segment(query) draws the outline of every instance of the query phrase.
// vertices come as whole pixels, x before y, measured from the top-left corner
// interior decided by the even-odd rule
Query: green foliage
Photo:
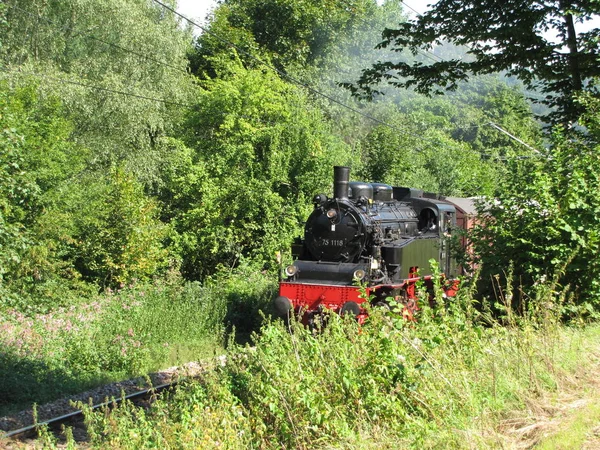
[[[363,51],[357,54],[342,45],[339,51],[347,65],[332,59],[334,73],[322,71],[320,88],[335,98],[343,98],[346,103],[361,109],[365,114],[386,123],[382,125],[335,105],[324,106],[335,119],[335,130],[347,137],[346,141],[357,146],[362,152],[362,179],[402,184],[445,194],[468,196],[492,194],[496,187],[495,182],[503,176],[504,167],[499,158],[532,154],[531,147],[542,148],[540,126],[534,119],[530,108],[519,88],[509,88],[503,79],[491,75],[474,77],[467,83],[461,83],[456,92],[446,97],[429,98],[411,91],[387,91],[385,101],[371,102],[366,106],[355,103],[330,87],[332,79],[338,82],[352,76],[352,64],[362,64],[375,56]],[[496,125],[519,137],[526,145],[498,130]],[[376,57],[381,60],[391,56],[379,53]],[[342,67],[342,76],[337,72]]]
[[[323,117],[297,89],[279,80],[276,75],[257,70],[248,70],[234,66],[235,77],[206,82],[196,111],[190,115],[188,126],[190,132],[186,139],[187,147],[172,141],[173,155],[169,157],[166,186],[163,197],[167,204],[166,209],[174,213],[172,221],[179,235],[176,245],[181,249],[184,275],[196,278],[213,272],[216,266],[233,267],[244,257],[255,259],[261,264],[270,265],[276,251],[287,248],[291,238],[299,233],[299,226],[308,213],[308,200],[317,192],[326,190],[330,183],[332,165],[350,162],[349,149],[331,134]]]
[[[80,208],[78,214],[74,216],[74,233],[72,237],[77,269],[87,278],[97,282],[102,286],[116,286],[123,285],[137,279],[144,280],[154,275],[167,264],[167,253],[163,246],[168,230],[158,219],[158,210],[155,203],[144,196],[141,186],[133,179],[132,175],[117,168],[103,180],[97,183],[87,180],[88,192],[77,198],[75,203],[68,206]]]
[[[4,350],[0,354],[0,387],[5,394],[0,400],[0,408],[23,408],[32,402],[43,403],[68,394],[80,392],[92,386],[137,375],[209,356],[222,345],[223,325],[227,311],[227,291],[201,286],[197,283],[183,283],[177,277],[150,284],[140,284],[79,301],[66,308],[55,308],[52,312],[27,316],[15,310],[4,310],[0,322],[0,344]]]
[[[46,235],[41,224],[46,213],[52,206],[56,188],[70,179],[81,169],[85,151],[69,141],[71,122],[64,118],[61,104],[54,98],[40,98],[34,85],[23,88],[12,89],[3,81],[0,93],[0,127],[5,137],[2,141],[0,154],[1,164],[0,188],[1,222],[0,240],[2,244],[0,289],[4,289],[4,301],[8,301],[8,291],[27,291],[26,285],[36,284],[67,269],[55,251],[58,242]]]
[[[399,61],[395,58],[374,64],[371,68],[364,71],[359,83],[360,88],[369,93],[377,92],[376,84],[383,82],[399,87],[413,88],[420,93],[441,93],[440,87],[453,90],[472,73],[479,74],[506,72],[519,78],[530,88],[539,87],[546,96],[542,103],[558,109],[549,117],[563,124],[576,120],[582,111],[574,100],[575,94],[585,91],[598,95],[597,87],[591,80],[599,75],[597,60],[598,54],[597,40],[600,31],[597,27],[587,32],[577,34],[576,27],[598,15],[600,11],[596,1],[572,2],[546,2],[526,5],[509,2],[498,5],[496,1],[443,0],[413,21],[404,23],[394,29],[386,29],[383,34],[384,39],[380,46],[399,51],[406,48],[416,54],[420,51],[428,51],[444,41],[469,47],[468,53],[472,59],[446,59],[432,63]],[[544,33],[552,33],[555,39],[549,40]]]
[[[483,217],[481,225],[476,229],[476,249],[487,273],[498,273],[512,261],[514,267],[514,275],[521,287],[528,290],[536,284],[555,277],[560,287],[569,287],[579,303],[595,309],[600,303],[600,267],[597,263],[600,223],[600,204],[596,194],[600,186],[600,160],[598,154],[598,144],[593,142],[593,136],[597,136],[598,111],[591,108],[590,113],[581,119],[589,128],[588,133],[580,137],[558,131],[554,136],[554,146],[545,157],[511,163],[509,174],[496,198],[485,201],[480,207]],[[529,299],[519,296],[518,301],[525,302]],[[597,108],[597,100],[591,103]]]
[[[113,165],[123,165],[146,186],[160,179],[158,171],[159,153],[155,143],[160,137],[173,132],[182,119],[186,103],[191,103],[195,89],[191,78],[186,72],[187,62],[186,55],[192,36],[180,28],[174,16],[153,3],[142,0],[70,0],[58,2],[35,0],[11,0],[6,3],[6,23],[2,29],[4,46],[3,63],[11,69],[21,68],[22,72],[12,70],[2,75],[16,85],[29,85],[32,78],[36,80],[42,95],[53,95],[61,99],[65,110],[73,122],[73,139],[90,150],[92,155],[87,162],[95,169],[107,170]],[[123,95],[110,91],[117,91],[130,95]]]
[[[187,448],[300,448],[329,447],[358,448],[409,448],[462,447],[493,448],[506,443],[499,431],[508,412],[527,415],[526,407],[536,395],[556,392],[563,373],[586,362],[582,355],[592,350],[598,341],[598,328],[583,332],[563,329],[557,326],[556,309],[549,308],[544,316],[531,315],[507,322],[509,326],[500,326],[474,308],[470,289],[465,289],[455,301],[444,303],[439,290],[434,293],[440,302],[436,310],[428,307],[428,294],[424,294],[417,325],[393,314],[373,310],[368,322],[361,329],[353,319],[333,315],[322,333],[315,334],[294,322],[290,324],[292,332],[280,322],[266,324],[254,347],[232,348],[224,359],[200,381],[181,386],[176,394],[167,399],[159,399],[150,410],[140,411],[127,404],[117,408],[109,415],[87,412],[86,418],[94,446],[117,448],[148,448],[153,446]],[[557,300],[549,290],[539,301],[552,307]]]
[[[534,154],[532,148],[542,148],[540,125],[535,122],[529,106],[517,88],[508,88],[503,81],[491,76],[480,76],[468,83],[461,84],[457,92],[445,97],[431,99],[414,93],[391,97],[397,102],[397,108],[377,102],[373,106],[392,127],[381,125],[371,130],[361,142],[364,164],[361,176],[365,179],[415,187],[447,195],[470,196],[493,195],[497,183],[504,175],[506,169],[502,159]],[[492,125],[498,125],[523,141],[525,145],[499,131]]]
[[[318,59],[323,56],[343,37],[351,30],[360,26],[365,19],[377,11],[377,3],[372,0],[330,0],[325,2],[313,0],[243,0],[225,0],[219,4],[213,20],[209,25],[210,33],[205,33],[199,37],[196,43],[196,54],[192,56],[192,65],[197,73],[214,77],[222,67],[218,61],[231,51],[230,46],[221,39],[231,42],[245,53],[237,55],[247,64],[253,66],[257,63],[247,54],[257,57],[265,58],[284,70],[315,64]],[[223,39],[215,38],[215,34]]]
[[[522,156],[531,154],[531,149],[497,129],[493,125],[499,126],[530,146],[539,149],[543,147],[541,128],[539,122],[534,119],[530,105],[520,87],[508,87],[504,80],[492,75],[472,77],[467,83],[461,83],[456,92],[449,94],[447,98],[442,97],[432,98],[421,97],[412,104],[415,109],[433,112],[438,120],[448,129],[453,139],[469,144],[473,149],[488,158]]]
[[[173,131],[183,117],[183,105],[195,90],[187,71],[186,53],[192,36],[182,30],[172,14],[141,0],[115,1],[70,0],[65,2],[5,1],[2,10],[2,97],[1,128],[8,138],[1,157],[10,169],[2,178],[0,239],[7,242],[0,255],[2,302],[26,309],[65,305],[78,297],[77,291],[87,292],[105,286],[114,286],[154,275],[167,265],[166,240],[169,228],[158,221],[159,211],[156,202],[145,196],[162,188],[163,180],[159,171],[164,150],[158,143],[164,134]]]
[[[231,14],[231,8],[222,4],[213,11],[211,19],[208,25],[209,32],[202,33],[194,42],[194,47],[188,53],[191,72],[201,79],[224,78],[232,74],[230,68],[233,61],[242,59],[246,68],[256,68],[261,65],[255,58],[266,62],[270,61],[269,55],[260,48],[249,30],[233,26],[229,21]],[[235,47],[227,44],[232,43]],[[246,57],[251,54],[253,57]]]
[[[25,175],[21,168],[23,161],[23,138],[9,122],[11,118],[6,109],[6,105],[3,101],[1,118],[2,138],[0,142],[0,246],[2,250],[0,254],[0,274],[2,282],[12,266],[19,263],[22,250],[28,246],[28,239],[24,235],[21,221],[24,215],[23,204],[36,192],[35,185]],[[3,95],[2,100],[6,100]]]
[[[23,234],[27,244],[21,250],[16,264],[6,266],[7,289],[15,294],[4,299],[3,303],[31,310],[46,310],[54,306],[64,306],[85,292],[90,293],[90,286],[86,286],[83,281],[92,282],[91,288],[120,286],[135,280],[146,280],[159,274],[169,263],[164,243],[170,229],[158,220],[158,210],[155,202],[145,197],[139,183],[121,169],[116,169],[106,176],[80,174],[77,180],[68,179],[43,194],[44,208]]]
[[[251,335],[261,328],[265,318],[271,313],[272,301],[277,294],[278,286],[276,277],[263,270],[259,261],[242,260],[239,266],[230,271],[221,271],[206,279],[203,285],[210,289],[224,300],[227,306],[227,310],[224,320],[224,324],[228,333],[232,333],[232,337],[238,342],[243,343],[249,341]]]
[[[433,129],[425,133],[426,137],[419,139],[419,129],[422,122],[413,116],[400,116],[395,122],[407,132],[403,135],[388,127],[378,127],[368,134],[363,145],[365,162],[365,167],[361,175],[366,179],[396,185],[415,187],[445,195],[466,196],[494,192],[494,168],[487,162],[482,160],[481,156],[466,145],[453,140],[440,131]]]

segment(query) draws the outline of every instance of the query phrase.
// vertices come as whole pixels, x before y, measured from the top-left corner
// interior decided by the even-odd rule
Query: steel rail
[[[26,435],[31,432],[35,431],[42,426],[52,426],[57,425],[66,421],[83,415],[83,410],[77,410],[70,413],[43,421],[18,429],[7,432],[0,436],[0,439],[12,438],[13,439],[19,436]],[[147,395],[147,394],[159,392],[174,386],[183,380],[178,380],[178,381],[162,384],[126,395],[109,401],[91,406],[91,410],[95,410],[124,402],[124,401],[133,399]]]

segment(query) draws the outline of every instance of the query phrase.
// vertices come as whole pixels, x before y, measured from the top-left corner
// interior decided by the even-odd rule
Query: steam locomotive
[[[284,269],[284,275],[279,284],[279,294],[272,302],[277,315],[287,319],[292,313],[301,314],[306,325],[313,325],[327,313],[352,314],[361,322],[366,318],[365,296],[374,304],[386,307],[386,299],[391,297],[404,304],[406,314],[411,317],[416,309],[416,282],[420,280],[431,289],[433,283],[429,260],[436,260],[445,277],[445,295],[452,296],[456,294],[458,267],[449,250],[451,232],[458,224],[466,222],[469,211],[457,205],[458,199],[449,199],[415,189],[391,186],[386,184],[349,181],[350,168],[337,165],[334,169],[334,188],[333,199],[321,193],[313,198],[314,209],[306,221],[303,239],[298,239],[292,246],[293,263]],[[367,295],[361,296],[361,284]]]

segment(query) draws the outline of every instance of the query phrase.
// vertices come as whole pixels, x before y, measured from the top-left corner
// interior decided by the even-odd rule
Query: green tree
[[[541,140],[541,130],[523,96],[517,89],[509,87],[497,78],[489,76],[475,78],[472,83],[462,85],[451,96],[430,98],[414,93],[402,96],[397,105],[384,107],[380,104],[377,110],[392,127],[379,126],[368,133],[362,144],[365,170],[361,177],[367,179],[411,186],[447,195],[470,196],[493,195],[506,170],[503,160],[535,154],[534,148],[543,148]],[[530,148],[491,126],[496,124],[519,136]]]
[[[250,68],[256,64],[249,55],[266,58],[280,69],[285,70],[313,65],[328,52],[339,39],[355,27],[359,26],[368,17],[376,12],[378,6],[374,0],[225,0],[219,3],[213,20],[209,26],[209,32],[200,36],[197,42],[197,56],[193,57],[193,65],[210,76],[214,75],[214,67],[209,61],[219,54],[228,55],[231,51],[230,42],[247,54],[238,54]]]
[[[168,234],[168,227],[158,221],[159,212],[155,202],[145,194],[155,194],[165,187],[161,172],[164,136],[178,131],[196,90],[192,76],[187,71],[187,52],[191,45],[192,35],[180,27],[173,14],[146,0],[69,0],[58,2],[38,0],[7,0],[0,7],[1,59],[2,119],[7,138],[1,159],[3,163],[1,188],[3,257],[0,264],[5,286],[31,304],[45,297],[64,302],[69,300],[64,291],[85,286],[115,286],[133,279],[149,277],[168,263],[163,241]]]
[[[24,232],[23,220],[26,213],[22,207],[35,198],[37,191],[37,187],[23,170],[23,138],[14,127],[10,113],[6,111],[6,99],[3,95],[0,99],[0,126],[2,138],[0,142],[0,274],[0,289],[5,285],[7,276],[10,277],[12,269],[20,263],[23,251],[29,246],[29,240]]]
[[[531,292],[539,282],[557,277],[558,284],[564,288],[568,285],[579,303],[587,303],[597,309],[600,305],[600,264],[597,257],[600,244],[600,202],[597,193],[600,188],[600,155],[598,143],[590,143],[590,137],[598,135],[600,101],[588,95],[582,102],[590,109],[579,122],[588,127],[589,133],[578,138],[571,133],[560,131],[553,135],[553,146],[546,158],[536,158],[514,161],[497,197],[481,204],[482,222],[474,233],[476,250],[486,275],[502,274],[511,262],[514,268],[514,278],[524,292]]]
[[[91,151],[90,167],[107,170],[113,165],[123,165],[147,186],[161,179],[157,169],[160,153],[156,145],[161,136],[174,133],[194,95],[195,89],[192,77],[187,72],[187,53],[193,37],[180,27],[174,15],[155,4],[144,0],[67,0],[58,2],[39,0],[7,0],[4,12],[5,23],[0,23],[2,35],[2,76],[19,85],[28,85],[32,78],[38,80],[39,90],[43,95],[61,98],[64,110],[73,123],[73,139]]]
[[[0,129],[3,135],[0,145],[0,286],[5,295],[19,296],[29,305],[68,301],[67,291],[82,288],[81,278],[106,286],[148,277],[167,263],[163,242],[168,230],[157,218],[156,204],[144,195],[141,185],[121,169],[110,174],[89,171],[87,150],[72,141],[73,124],[65,118],[64,106],[57,98],[40,96],[37,83],[13,89],[1,81],[0,98]]]
[[[491,163],[482,159],[480,154],[465,143],[456,141],[442,132],[433,128],[425,131],[419,128],[420,121],[411,121],[411,116],[405,116],[401,122],[406,133],[402,134],[388,127],[378,127],[368,134],[363,144],[365,163],[364,169],[361,174],[364,179],[387,183],[392,185],[413,187],[449,196],[468,196],[494,193],[496,171]]]
[[[300,227],[310,209],[310,200],[315,193],[330,191],[332,166],[352,161],[348,146],[331,134],[326,120],[298,88],[283,81],[274,73],[261,70],[247,70],[238,65],[229,70],[236,75],[228,79],[211,80],[203,84],[204,90],[198,101],[198,108],[190,116],[185,145],[171,141],[172,156],[165,171],[169,177],[163,196],[167,205],[165,210],[173,213],[172,221],[179,234],[177,243],[183,255],[183,272],[190,277],[197,278],[213,272],[219,263],[226,267],[235,266],[243,257],[251,257],[266,268],[272,265],[276,251],[288,248],[290,239],[300,233]]]
[[[72,190],[65,208],[72,216],[71,233],[67,242],[71,250],[75,266],[85,278],[103,287],[117,287],[136,280],[145,280],[155,275],[168,264],[168,254],[163,244],[169,230],[158,218],[158,209],[156,203],[144,195],[142,187],[131,174],[120,168],[114,168],[109,174],[98,177],[97,173],[88,176],[97,180],[87,179],[81,184],[79,190]]]
[[[409,49],[415,54],[423,50],[428,51],[445,41],[469,47],[468,54],[471,58],[434,61],[426,64],[421,61],[409,62],[381,61],[364,71],[358,83],[360,90],[372,94],[377,92],[377,84],[383,81],[398,87],[413,87],[419,92],[427,94],[443,92],[439,88],[455,89],[458,82],[466,80],[470,74],[497,73],[503,71],[518,78],[530,88],[539,88],[546,96],[541,102],[557,109],[549,118],[564,123],[576,120],[582,112],[579,104],[573,100],[575,94],[587,91],[598,97],[599,93],[593,78],[600,75],[598,40],[600,28],[577,34],[576,27],[600,15],[600,5],[595,0],[579,1],[508,2],[461,0],[440,0],[427,12],[413,21],[400,24],[396,29],[386,29],[383,34],[384,39],[380,46],[396,50]],[[549,38],[547,34],[556,35],[555,39]]]
[[[40,221],[49,209],[53,209],[53,196],[58,185],[69,182],[83,167],[83,161],[86,156],[85,150],[69,140],[73,125],[64,117],[62,104],[55,97],[39,98],[36,83],[25,87],[13,89],[5,82],[0,82],[0,125],[3,135],[0,145],[0,236],[2,252],[0,270],[3,279],[0,283],[12,290],[22,290],[31,285],[44,282],[51,273],[60,272],[63,262],[54,252],[57,242],[39,230]]]
[[[535,118],[522,90],[516,86],[510,87],[499,77],[491,75],[473,77],[467,82],[461,83],[456,91],[445,97],[428,98],[421,97],[421,108],[429,110],[445,98],[451,107],[445,106],[447,116],[450,123],[448,128],[453,139],[470,144],[473,149],[490,158],[500,157],[527,156],[535,152],[531,149],[543,149],[542,132],[540,124]],[[520,139],[525,145],[496,128],[498,126]]]

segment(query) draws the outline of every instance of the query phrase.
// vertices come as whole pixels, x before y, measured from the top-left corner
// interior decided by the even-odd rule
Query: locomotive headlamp
[[[353,275],[353,279],[361,281],[362,280],[363,280],[366,275],[366,274],[365,270],[361,269],[358,269],[354,271]]]
[[[336,210],[334,209],[329,209],[326,213],[327,218],[331,220],[335,219],[336,218],[338,214]]]
[[[286,276],[291,277],[295,275],[297,273],[298,269],[295,265],[290,265],[285,268],[285,272]]]

